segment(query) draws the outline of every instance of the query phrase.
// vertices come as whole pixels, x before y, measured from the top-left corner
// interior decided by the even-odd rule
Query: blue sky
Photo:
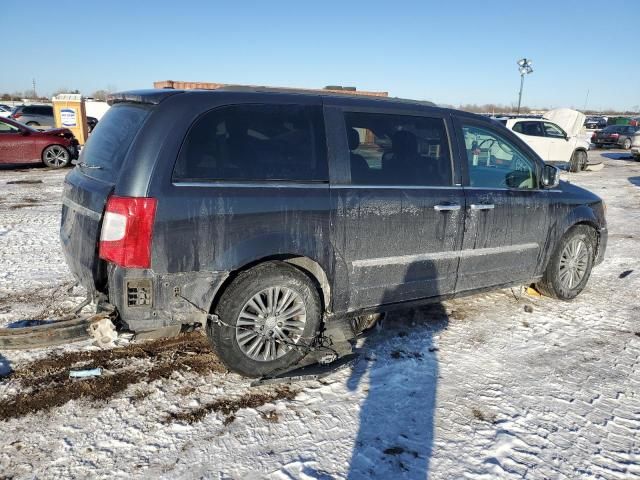
[[[523,56],[533,59],[534,73],[526,77],[523,104],[536,107],[583,106],[589,91],[587,108],[640,108],[640,64],[638,53],[640,6],[637,0],[618,0],[610,17],[600,13],[611,8],[601,1],[398,1],[253,1],[103,1],[36,0],[4,2],[0,9],[4,43],[0,92],[29,89],[34,76],[39,94],[48,94],[61,87],[80,89],[84,94],[111,86],[120,90],[151,87],[154,80],[166,79],[318,88],[329,84],[352,85],[364,90],[387,90],[392,95],[457,105],[467,103],[516,103],[519,83],[516,61]]]

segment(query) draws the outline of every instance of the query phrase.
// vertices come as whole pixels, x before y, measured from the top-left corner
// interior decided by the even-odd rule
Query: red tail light
[[[617,133],[613,133],[609,135],[612,137],[619,137],[619,134]]]
[[[21,117],[24,114],[20,113],[17,112],[13,114],[10,116],[14,119],[17,119]]]
[[[110,196],[107,202],[102,227],[99,246],[99,257],[126,268],[149,268],[151,264],[151,248],[153,228],[155,217],[157,202],[156,198],[140,197],[126,197]]]

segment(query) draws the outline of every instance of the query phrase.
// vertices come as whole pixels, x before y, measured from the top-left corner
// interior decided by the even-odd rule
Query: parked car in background
[[[10,117],[11,118],[23,124],[30,126],[46,126],[53,127],[55,124],[53,106],[51,105],[20,105],[14,110]]]
[[[577,137],[585,121],[581,118],[585,116],[579,112],[568,109],[560,109],[547,112],[543,118],[510,118],[503,124],[522,138],[545,162],[569,164],[569,171],[577,172],[585,169],[588,163],[587,151],[589,150],[589,142]]]
[[[591,142],[598,148],[607,147],[619,147],[627,150],[631,148],[632,142],[632,138],[640,128],[635,126],[625,125],[611,125],[597,132],[594,132],[591,138]]]
[[[587,283],[592,267],[602,262],[608,237],[603,202],[597,195],[559,179],[559,170],[543,161],[519,136],[486,117],[412,101],[260,89],[222,89],[214,91],[149,90],[112,95],[113,105],[83,148],[79,164],[66,176],[62,204],[61,243],[69,268],[87,291],[114,306],[123,325],[135,332],[195,323],[205,326],[213,348],[229,368],[248,376],[260,376],[296,365],[323,332],[341,328],[344,336],[357,334],[350,319],[364,314],[495,288],[534,282],[547,296],[568,301],[578,295]]]
[[[4,105],[0,104],[0,117],[5,118],[9,117],[11,115],[12,109],[12,108],[7,105]]]
[[[24,164],[41,162],[49,168],[61,168],[66,166],[78,156],[78,143],[70,129],[63,128],[44,131],[39,131],[8,118],[0,118],[0,164]]]
[[[598,129],[605,128],[607,125],[607,119],[604,117],[599,117],[591,116],[586,119],[584,125],[587,129]]]
[[[98,123],[98,119],[94,117],[88,116],[87,117],[87,122],[88,132],[91,133]]]
[[[636,116],[638,117],[632,117],[630,121],[630,125],[638,127],[639,125],[640,127],[640,116]]]
[[[640,130],[639,130],[634,133],[634,134],[632,138],[631,151],[632,154],[635,159],[636,160],[640,161]]]

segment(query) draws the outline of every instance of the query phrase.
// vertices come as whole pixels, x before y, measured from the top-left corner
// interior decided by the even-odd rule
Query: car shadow
[[[640,187],[640,176],[636,176],[634,177],[629,177],[628,179],[630,183],[636,186]]]
[[[384,322],[385,328],[366,336],[362,347],[365,351],[364,359],[354,366],[347,384],[348,390],[366,392],[366,397],[360,408],[359,429],[355,440],[347,479],[389,478],[428,478],[430,462],[434,440],[434,419],[438,374],[438,350],[433,340],[440,331],[448,327],[448,315],[440,302],[413,309],[397,310],[387,313]],[[405,286],[422,278],[437,278],[434,268],[426,268],[422,261],[420,267],[410,266],[405,275]],[[386,293],[380,304],[389,303],[387,299],[398,300],[393,290]]]
[[[633,157],[630,152],[624,151],[620,152],[601,152],[601,155],[609,159],[616,160],[628,160],[633,159]]]

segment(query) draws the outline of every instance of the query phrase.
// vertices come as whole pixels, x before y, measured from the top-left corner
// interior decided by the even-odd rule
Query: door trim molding
[[[352,262],[353,268],[359,268],[374,267],[392,264],[399,265],[404,265],[417,262],[439,260],[444,260],[458,258],[469,258],[490,255],[518,252],[527,250],[538,249],[540,245],[537,243],[522,244],[507,246],[460,250],[422,254],[395,256],[383,257],[368,259],[356,260]]]

